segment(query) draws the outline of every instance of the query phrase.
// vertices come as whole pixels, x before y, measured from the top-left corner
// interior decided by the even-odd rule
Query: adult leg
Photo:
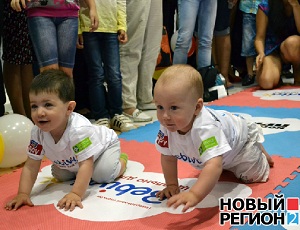
[[[195,28],[196,20],[198,12],[200,1],[201,0],[185,0],[180,2],[180,12],[179,23],[178,36],[174,52],[173,63],[174,64],[186,64],[187,62],[189,48],[193,35]],[[208,18],[204,18],[205,22]]]
[[[33,78],[32,61],[32,45],[29,37],[27,25],[27,17],[25,11],[20,12],[16,12],[12,10],[8,1],[7,2],[4,16],[3,53],[3,57],[4,62],[3,67],[3,78],[8,96],[14,113],[21,114],[30,118],[29,94],[29,88]]]
[[[122,87],[123,109],[125,113],[130,114],[136,109],[137,105],[136,92],[138,77],[138,66],[140,62],[143,45],[144,38],[146,27],[146,21],[145,14],[146,10],[150,8],[150,1],[131,0],[126,1],[127,10],[126,8],[127,16],[127,25],[128,43],[120,45],[120,59],[122,79]]]
[[[242,86],[246,86],[250,85],[254,83],[255,79],[253,68],[254,63],[256,54],[256,51],[254,46],[254,42],[256,34],[256,15],[249,13],[243,13],[243,26],[242,45],[241,56],[245,57],[246,58],[246,62],[247,74],[242,80]]]
[[[59,69],[58,63],[58,59],[57,36],[56,26],[54,22],[51,18],[43,17],[31,17],[27,19],[29,33],[37,60],[40,70],[40,72],[50,69]]]
[[[29,65],[22,65],[21,68],[21,76],[22,94],[22,100],[25,113],[28,118],[31,118],[31,110],[29,96],[29,92],[32,81],[34,76],[33,73],[33,68],[31,64]]]
[[[226,81],[226,86],[227,88],[232,86],[232,83],[230,82],[228,72],[229,74],[230,61],[231,47],[230,34],[225,34],[227,35],[215,36],[215,41],[216,57],[219,71],[224,77]]]
[[[109,119],[110,117],[107,108],[107,103],[106,105],[107,100],[106,89],[104,85],[105,76],[104,70],[102,64],[101,46],[101,42],[102,37],[101,33],[95,32],[96,33],[88,32],[83,33],[83,38],[85,42],[84,54],[87,65],[89,76],[89,94],[91,109],[93,113],[96,120],[100,119],[105,118]]]
[[[217,8],[217,1],[205,0],[200,0],[200,2],[198,14],[198,29],[197,33],[198,35],[198,43],[197,64],[197,68],[199,69],[211,65],[212,49],[212,45],[213,33],[215,24]]]
[[[216,21],[214,33],[215,59],[217,65],[220,72],[224,77],[226,81],[226,86],[227,88],[233,85],[230,81],[228,75],[229,73],[230,62],[231,50],[230,25],[230,9],[228,9],[228,2],[223,0],[218,0],[217,11]]]
[[[16,65],[4,62],[3,69],[3,73],[6,90],[14,113],[20,114],[28,117],[29,119],[31,116],[31,112],[29,98],[29,90],[33,77],[33,72],[31,64],[27,65]]]
[[[59,67],[58,63],[56,64],[52,64],[42,67],[40,67],[40,72],[42,72],[46,70],[55,69],[59,69]]]
[[[150,8],[147,9],[147,14],[145,14],[147,23],[145,30],[145,34],[143,42],[143,49],[141,58],[140,63],[138,67],[137,98],[137,103],[140,105],[148,104],[152,102],[153,98],[152,91],[152,79],[156,66],[158,55],[160,51],[162,36],[162,27],[163,29],[162,20],[162,2],[155,0],[150,0]]]
[[[102,33],[102,37],[101,54],[104,66],[104,70],[107,87],[107,97],[108,107],[109,113],[111,118],[118,114],[122,114],[122,79],[120,69],[120,57],[119,46],[118,35],[115,33]]]
[[[65,18],[61,19],[59,23],[57,25],[57,39],[58,45],[57,43],[58,53],[58,59],[59,69],[60,69],[65,72],[68,76],[72,77],[73,75],[73,69],[75,61],[76,50],[76,46],[78,34],[78,18],[74,17],[75,18]]]
[[[299,36],[296,35],[288,37],[285,41],[283,41],[280,47],[281,54],[282,58],[285,62],[291,63],[293,66],[293,72],[295,84],[298,85],[300,84],[300,36]]]
[[[259,71],[257,71],[257,77],[258,85],[263,89],[272,89],[278,85],[280,78],[282,67],[281,61],[279,56],[276,52],[265,57],[263,61],[263,65],[261,67]]]

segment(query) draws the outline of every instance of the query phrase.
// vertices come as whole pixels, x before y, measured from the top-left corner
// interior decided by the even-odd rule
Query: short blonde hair
[[[185,85],[188,89],[192,90],[195,95],[199,98],[203,98],[203,85],[202,78],[200,74],[196,69],[189,65],[185,64],[176,64],[165,69],[159,78],[156,84],[162,84],[177,83],[181,85]]]

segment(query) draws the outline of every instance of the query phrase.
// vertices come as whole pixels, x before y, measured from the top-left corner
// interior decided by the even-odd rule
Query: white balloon
[[[28,118],[22,115],[16,114],[8,114],[0,117],[0,132],[2,135],[4,147],[4,155],[2,160],[0,163],[0,168],[7,168],[16,166],[26,161],[27,157],[27,149],[30,140],[31,130],[34,126],[32,121]]]

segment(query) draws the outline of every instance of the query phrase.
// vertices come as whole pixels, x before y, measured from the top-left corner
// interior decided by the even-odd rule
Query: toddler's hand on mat
[[[179,187],[177,186],[179,185],[167,185],[167,187],[163,189],[164,190],[158,192],[156,195],[157,198],[159,198],[159,200],[164,200],[162,199],[166,198],[168,199],[174,195],[179,193],[180,191]]]
[[[7,203],[6,202],[5,209],[8,210],[16,210],[20,207],[24,205],[33,206],[34,206],[34,205],[30,199],[29,195],[22,193],[19,194],[12,200]]]
[[[75,208],[77,206],[81,208],[83,208],[83,206],[81,202],[81,198],[76,194],[72,192],[70,192],[70,193],[66,195],[58,202],[57,207],[61,208],[59,209],[64,209],[66,211],[71,210],[69,211],[73,211]]]
[[[184,205],[182,212],[183,212],[187,211],[190,207],[194,207],[196,205],[200,202],[199,198],[197,195],[190,191],[186,192],[183,192],[175,195],[170,198],[167,202],[168,207],[172,207],[171,206],[176,209],[178,206],[183,205]]]

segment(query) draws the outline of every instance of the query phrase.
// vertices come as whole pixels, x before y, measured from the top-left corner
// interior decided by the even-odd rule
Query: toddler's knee
[[[76,178],[76,174],[67,170],[63,169],[61,169],[55,165],[53,163],[51,166],[51,170],[53,177],[59,181],[68,181]]]
[[[92,177],[92,179],[98,183],[109,183],[114,181],[116,177],[114,172],[111,171],[113,170],[103,169],[97,169],[99,170],[94,170]]]

